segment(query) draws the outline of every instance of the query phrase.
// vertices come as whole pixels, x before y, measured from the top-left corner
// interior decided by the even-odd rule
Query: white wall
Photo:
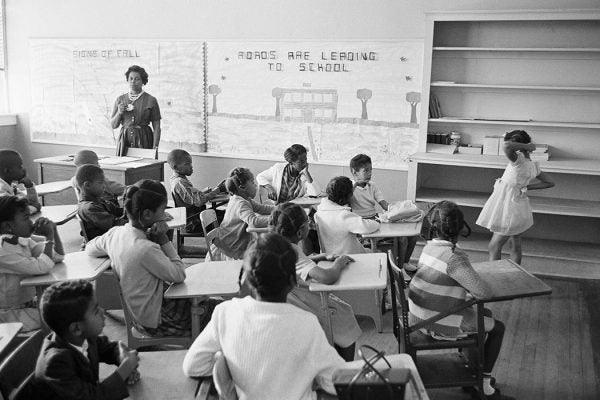
[[[79,147],[29,143],[29,110],[32,102],[29,79],[29,38],[158,38],[243,39],[253,40],[270,39],[318,39],[339,40],[356,39],[369,40],[424,37],[425,11],[451,10],[599,8],[600,0],[412,0],[137,0],[6,0],[7,72],[10,112],[18,114],[20,139],[15,141],[26,160],[47,156],[76,152]],[[223,177],[232,166],[245,165],[257,172],[267,167],[270,162],[208,157],[194,157],[196,173],[193,180],[196,185],[203,186],[215,183],[215,177]],[[392,200],[404,197],[406,190],[406,172],[377,170],[374,178],[382,187],[388,198]],[[324,184],[330,177],[348,173],[348,167],[314,166],[315,178]],[[30,162],[27,167],[33,171],[34,164]]]

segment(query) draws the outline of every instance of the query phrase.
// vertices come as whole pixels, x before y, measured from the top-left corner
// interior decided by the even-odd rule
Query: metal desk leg
[[[191,313],[191,327],[192,341],[199,335],[200,331],[200,303],[205,297],[192,298]]]
[[[331,315],[329,311],[328,302],[328,298],[329,292],[320,292],[321,306],[321,312],[325,318],[326,324],[325,331],[327,338],[329,342],[332,346],[334,345],[333,338],[333,332],[332,328]]]

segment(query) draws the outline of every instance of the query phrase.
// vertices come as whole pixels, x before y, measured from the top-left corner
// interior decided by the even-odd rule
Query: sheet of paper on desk
[[[126,164],[126,167],[131,168],[135,168],[142,167],[148,165],[147,163],[139,161],[135,161],[131,162],[127,162]]]
[[[138,157],[130,157],[124,156],[126,157],[112,157],[101,160],[101,164],[114,165],[120,164],[127,163],[139,160],[142,158]]]

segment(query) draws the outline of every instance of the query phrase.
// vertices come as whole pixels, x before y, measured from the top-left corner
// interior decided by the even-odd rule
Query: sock
[[[483,379],[483,390],[485,395],[487,396],[492,395],[495,391],[495,390],[491,385],[491,381],[490,383],[491,377],[491,375],[484,374]]]

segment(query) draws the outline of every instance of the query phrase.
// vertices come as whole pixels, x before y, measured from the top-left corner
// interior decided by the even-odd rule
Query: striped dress
[[[444,240],[435,239],[428,242],[423,251],[419,260],[419,268],[409,286],[408,296],[409,310],[409,324],[413,325],[427,319],[467,301],[469,292],[476,296],[485,296],[490,290],[487,284],[481,280],[479,276],[473,268],[466,253],[458,247],[452,252],[452,243]],[[447,337],[455,337],[474,332],[476,325],[476,312],[473,307],[469,307],[456,314],[452,314],[427,326],[428,330],[434,334]]]

